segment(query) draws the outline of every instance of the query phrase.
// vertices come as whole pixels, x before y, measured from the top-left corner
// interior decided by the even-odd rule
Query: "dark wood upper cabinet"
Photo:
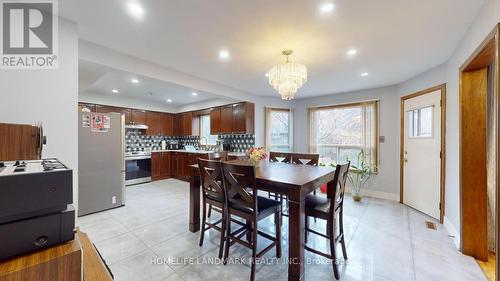
[[[146,122],[145,124],[149,127],[146,131],[146,135],[159,135],[161,132],[161,117],[162,117],[161,113],[157,112],[146,111]]]
[[[100,113],[121,113],[122,108],[118,107],[102,105],[96,105],[95,108],[95,112]]]
[[[146,111],[144,110],[135,109],[131,109],[131,123],[136,124],[145,124],[146,122]]]
[[[95,112],[96,110],[96,106],[95,104],[83,103],[79,103],[78,106],[78,111],[81,112],[85,108],[89,110],[91,112]]]
[[[192,112],[187,112],[182,114],[182,135],[191,135],[192,133],[192,120],[193,116]]]
[[[174,135],[174,126],[173,119],[174,119],[172,114],[164,113],[162,113],[161,116],[161,135],[167,136],[171,136]]]
[[[231,105],[227,105],[229,106],[224,106],[220,108],[221,112],[220,127],[220,133],[224,134],[225,133],[232,133],[233,131],[233,106]]]
[[[254,104],[246,102],[244,103],[233,104],[233,132],[235,133],[254,134]]]
[[[212,109],[210,112],[210,130],[212,135],[215,135],[220,133],[221,117],[221,109],[219,107]]]

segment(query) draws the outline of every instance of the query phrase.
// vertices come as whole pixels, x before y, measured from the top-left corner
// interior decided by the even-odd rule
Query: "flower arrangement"
[[[259,165],[261,160],[263,160],[267,158],[268,156],[264,148],[262,147],[251,147],[248,151],[247,153],[251,161],[257,168]]]

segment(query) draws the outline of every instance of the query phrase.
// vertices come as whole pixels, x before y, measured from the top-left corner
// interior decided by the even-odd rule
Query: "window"
[[[352,166],[359,167],[361,151],[363,151],[366,165],[376,166],[377,162],[377,143],[378,103],[377,101],[352,104],[313,108],[309,108],[310,122],[310,133],[309,140],[311,153],[320,153],[320,163],[327,164],[334,163],[342,163],[349,160]]]
[[[206,144],[209,145],[217,145],[218,135],[211,135],[210,128],[210,115],[203,115],[201,116],[200,117],[200,143],[204,145],[205,145],[205,137],[206,139]]]
[[[409,137],[414,138],[419,138],[417,137],[426,138],[432,138],[433,134],[433,106],[429,106],[427,107],[410,110],[408,111],[409,129]]]
[[[266,108],[266,147],[268,151],[289,152],[293,151],[293,129],[292,131],[293,123],[293,109]]]

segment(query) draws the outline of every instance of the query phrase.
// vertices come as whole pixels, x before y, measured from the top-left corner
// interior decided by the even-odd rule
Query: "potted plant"
[[[347,178],[352,187],[352,197],[354,201],[359,202],[361,201],[362,197],[361,191],[371,177],[375,172],[376,166],[366,162],[366,155],[362,149],[358,155],[358,160],[359,166],[351,165],[348,173]]]
[[[267,154],[264,148],[262,147],[251,147],[248,151],[248,155],[250,159],[250,160],[255,167],[259,167],[262,160],[266,159],[267,158]]]

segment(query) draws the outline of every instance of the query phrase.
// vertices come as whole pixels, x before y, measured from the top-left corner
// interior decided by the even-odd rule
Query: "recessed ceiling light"
[[[193,97],[194,96],[197,96],[199,94],[195,92],[192,92]]]
[[[368,72],[364,72],[360,74],[362,75],[360,76],[365,77],[369,75],[369,73]]]
[[[320,8],[321,13],[325,13],[330,12],[334,9],[334,7],[333,3],[327,3],[323,5]]]
[[[352,56],[356,55],[358,51],[355,49],[352,49],[348,50],[347,54],[348,56]]]
[[[269,77],[269,73],[267,73],[266,72],[265,77]]]
[[[167,102],[170,103],[172,102],[172,99],[167,99]]]
[[[116,89],[112,89],[112,92],[114,93],[118,93],[120,92]]]
[[[224,59],[222,60],[226,60],[230,58],[230,54],[228,50],[224,49],[222,50],[220,50],[219,54],[219,58]]]
[[[135,84],[139,83],[139,80],[137,79],[132,79],[131,82]]]
[[[129,4],[127,6],[127,10],[130,16],[131,16],[137,20],[141,21],[144,17],[144,8],[136,1],[132,1],[134,2],[129,2]]]

